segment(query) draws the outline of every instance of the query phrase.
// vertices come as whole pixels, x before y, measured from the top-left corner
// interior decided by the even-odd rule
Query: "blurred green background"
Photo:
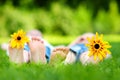
[[[76,36],[86,32],[97,32],[107,34],[120,34],[120,0],[0,0],[0,37],[9,37],[10,35],[11,34],[19,29],[23,29],[26,31],[33,29],[39,29],[43,34],[50,35],[59,35]]]
[[[0,0],[0,44],[4,42],[8,42],[9,39],[11,34],[19,29],[24,29],[22,30],[28,31],[32,29],[37,29],[41,31],[44,35],[45,39],[46,39],[51,43],[54,45],[64,44],[67,45],[79,35],[86,32],[93,32],[93,33],[97,32],[105,34],[105,35],[104,39],[109,41],[112,46],[110,50],[112,53],[113,58],[111,59],[105,60],[99,64],[97,65],[92,65],[84,66],[81,64],[76,64],[63,66],[59,64],[55,66],[49,65],[48,64],[42,65],[31,64],[15,65],[9,61],[9,57],[5,54],[6,52],[0,49],[0,80],[34,80],[51,80],[81,80],[119,80],[120,78],[120,46],[120,0]]]

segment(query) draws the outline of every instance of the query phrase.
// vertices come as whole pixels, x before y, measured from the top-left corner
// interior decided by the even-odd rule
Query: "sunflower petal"
[[[96,41],[98,38],[98,32],[96,32]]]
[[[94,54],[91,52],[89,52],[88,56],[92,56]]]
[[[107,55],[103,52],[99,53],[105,58],[106,56]]]
[[[88,38],[88,43],[85,45],[88,46],[89,50],[90,51],[89,56],[94,56],[94,60],[98,59],[97,58],[97,57],[101,60],[103,60],[106,56],[106,55],[111,53],[108,49],[108,48],[112,48],[111,47],[108,42],[104,41],[103,40],[103,34],[100,35],[100,38],[99,36],[97,32],[96,31],[96,36],[91,37],[93,38]],[[97,47],[94,45],[99,44],[99,48],[95,48]]]
[[[98,59],[97,58],[97,54],[94,54],[94,60]]]
[[[99,52],[98,56],[100,60],[103,60],[103,58],[101,54]]]
[[[103,34],[100,35],[100,40],[104,39],[103,38]]]
[[[27,37],[25,32],[23,30],[19,30],[17,33],[13,33],[13,35],[11,35],[12,39],[11,38],[10,46],[13,48],[24,48],[24,44],[27,42],[29,42],[29,41],[28,37]],[[20,39],[17,38],[20,37]]]
[[[107,55],[108,54],[110,54],[112,53],[108,50],[106,50]]]

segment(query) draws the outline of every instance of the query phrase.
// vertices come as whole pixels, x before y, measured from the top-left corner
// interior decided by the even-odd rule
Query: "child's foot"
[[[56,48],[53,50],[53,54],[50,56],[53,57],[57,54],[59,54],[63,57],[66,57],[67,53],[68,55],[69,49],[68,47],[58,47],[60,48]]]
[[[50,62],[50,63],[54,63],[63,61],[66,57],[67,53],[68,55],[69,49],[70,48],[64,47],[58,47],[60,48],[55,48],[52,53],[51,55]]]
[[[31,56],[30,60],[31,62],[40,63],[38,62],[45,63],[46,63],[45,52],[45,46],[43,42],[44,41],[41,41],[39,37],[32,37],[32,39],[28,44],[30,48],[30,58]]]
[[[87,64],[91,64],[89,63],[93,64],[97,64],[99,61],[98,57],[97,60],[96,59],[95,61],[93,56],[89,57],[89,55],[88,57],[89,51],[85,51],[87,52],[82,53],[80,57],[80,60],[82,64],[86,65]]]
[[[30,52],[25,50],[23,51],[24,61],[27,63],[29,63],[30,59]]]
[[[94,58],[94,56],[89,57],[89,55],[88,57],[89,51],[85,51],[87,52],[82,53],[80,57],[80,59],[81,63],[86,65],[87,64],[91,64],[89,63],[94,64],[96,64],[100,62],[100,59],[98,57],[95,61]],[[111,54],[107,54],[105,59],[112,58]]]
[[[23,52],[23,49],[21,48],[22,49],[11,48],[9,45],[8,49],[9,57],[11,62],[20,63],[26,62],[24,60]]]
[[[65,61],[64,59],[64,64],[71,64],[75,62],[76,61],[76,57],[74,53],[73,52],[69,51],[67,55]]]

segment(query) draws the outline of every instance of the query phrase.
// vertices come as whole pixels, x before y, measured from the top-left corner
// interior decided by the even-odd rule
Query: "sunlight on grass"
[[[67,36],[53,35],[44,35],[44,39],[50,43],[54,45],[65,45],[69,44],[69,43],[77,38],[77,36]],[[120,42],[120,35],[104,35],[104,40],[111,42]],[[0,38],[0,44],[3,43],[5,43],[9,41],[9,38]]]
[[[0,38],[0,44],[4,43],[8,43],[9,42],[9,38],[2,38],[4,37]]]
[[[120,35],[104,35],[104,39],[110,42],[120,42]]]
[[[59,45],[57,44],[62,45],[67,45],[68,44],[76,38],[75,36],[69,37],[71,36],[59,36],[55,35],[57,36],[51,35],[49,36],[47,35],[46,34],[44,38],[49,42],[54,45]]]
[[[55,35],[57,36],[51,35],[52,36],[46,35],[45,34],[45,39],[49,42],[54,45],[57,45],[62,44],[60,45],[65,44],[65,45],[69,44],[69,43],[77,38],[77,36],[59,36]],[[111,42],[120,42],[120,35],[104,35],[104,40]]]

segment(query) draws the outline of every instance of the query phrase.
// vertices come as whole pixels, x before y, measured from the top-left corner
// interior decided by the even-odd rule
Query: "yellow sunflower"
[[[98,57],[101,61],[102,60],[106,57],[106,55],[111,53],[108,49],[108,48],[112,48],[111,47],[108,42],[102,40],[104,39],[102,39],[103,37],[102,33],[99,38],[97,31],[96,34],[96,36],[91,37],[93,38],[88,38],[88,44],[86,44],[89,48],[90,54],[89,52],[89,56],[94,56],[94,60],[96,60]]]
[[[17,31],[19,32],[12,34],[14,35],[11,35],[12,38],[10,42],[10,46],[13,48],[19,48],[17,49],[21,48],[24,48],[24,44],[27,42],[29,42],[29,38],[27,37],[25,32],[22,30]]]

